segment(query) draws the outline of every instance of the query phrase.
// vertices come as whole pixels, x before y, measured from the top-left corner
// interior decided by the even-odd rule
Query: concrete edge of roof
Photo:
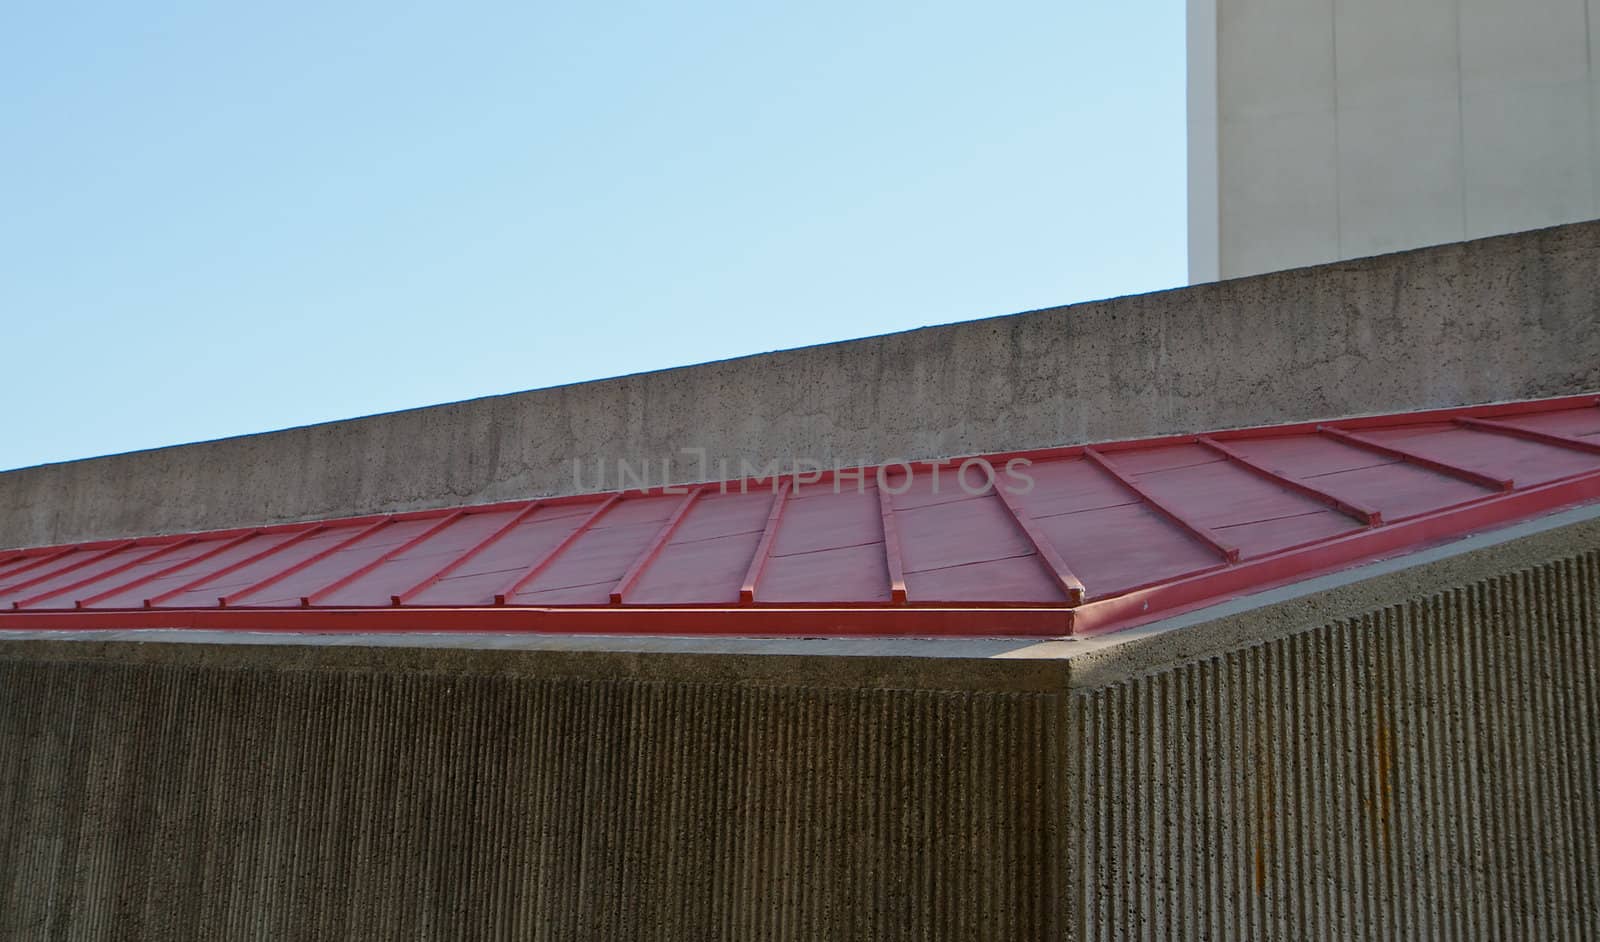
[[[1587,505],[1471,536],[1450,543],[1219,603],[1142,626],[1096,637],[1042,642],[1026,639],[803,638],[649,637],[475,634],[295,635],[177,630],[0,633],[0,657],[51,660],[112,660],[213,668],[384,671],[659,681],[1043,692],[1095,688],[1196,659],[1313,629],[1318,625],[1600,546],[1600,505]]]
[[[1188,293],[1231,293],[1256,284],[1294,283],[1322,272],[1339,273],[1370,269],[1384,271],[1413,259],[1454,255],[1468,245],[1503,251],[1531,237],[1559,238],[1568,232],[1600,223],[1600,219],[1579,220],[1448,242],[1416,246],[1389,252],[1255,273],[1102,296],[919,325],[769,349],[722,355],[687,363],[639,368],[617,373],[422,404],[389,408],[359,415],[309,420],[254,430],[47,461],[0,469],[1,474],[182,451],[196,446],[241,442],[347,425],[373,419],[422,414],[519,398],[530,394],[567,392],[637,380],[670,376],[748,362],[770,361],[788,355],[804,355],[906,337],[982,327],[986,324],[1071,314],[1076,310],[1112,305],[1132,300],[1155,299]],[[1483,405],[1519,398],[1486,400]]]

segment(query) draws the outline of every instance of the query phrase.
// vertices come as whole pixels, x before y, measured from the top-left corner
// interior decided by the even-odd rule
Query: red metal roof
[[[0,628],[181,627],[318,630],[456,629],[650,633],[1067,635],[1107,630],[1600,498],[1600,399],[1584,397],[1232,431],[842,472],[717,483],[257,528],[0,552]]]

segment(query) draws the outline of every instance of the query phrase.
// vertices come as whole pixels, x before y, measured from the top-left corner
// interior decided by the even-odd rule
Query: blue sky
[[[1183,3],[804,4],[74,3],[11,5],[0,16],[0,340],[5,346],[0,469],[240,434],[1176,286],[1185,280]]]

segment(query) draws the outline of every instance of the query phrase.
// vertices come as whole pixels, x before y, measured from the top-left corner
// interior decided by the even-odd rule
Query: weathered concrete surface
[[[1080,693],[1071,703],[1070,792],[1082,800],[1069,816],[1078,938],[1164,938],[1177,927],[1206,938],[1574,939],[1600,936],[1600,759],[1595,736],[1600,709],[1600,553],[1590,552]]]
[[[504,652],[428,652],[209,648],[182,644],[153,652],[10,651],[0,668],[0,939],[835,939],[1060,938],[1066,855],[1059,824],[1064,770],[1059,693],[1005,688],[934,664],[940,683],[882,683],[867,664],[720,665],[703,680],[670,657],[531,658]]]
[[[234,439],[0,473],[0,547],[269,523],[573,492],[573,458],[587,462],[581,489],[600,489],[593,462],[602,460],[615,487],[615,460],[678,460],[670,476],[683,481],[702,476],[683,448],[706,448],[715,479],[719,455],[736,475],[741,458],[755,466],[804,458],[830,464],[922,458],[1600,390],[1600,223],[1589,223],[1265,276]]]
[[[1600,930],[1600,523],[1592,520],[1352,586],[1344,599],[1310,598],[1068,659],[841,657],[15,641],[0,645],[0,938],[1088,939],[1093,938],[1596,938]],[[1362,604],[1331,619],[1327,605]]]

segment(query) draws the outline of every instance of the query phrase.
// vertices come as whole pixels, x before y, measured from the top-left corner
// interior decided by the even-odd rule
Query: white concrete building
[[[1197,283],[1600,217],[1600,0],[1191,0],[1189,8],[1189,116],[1190,280]]]

